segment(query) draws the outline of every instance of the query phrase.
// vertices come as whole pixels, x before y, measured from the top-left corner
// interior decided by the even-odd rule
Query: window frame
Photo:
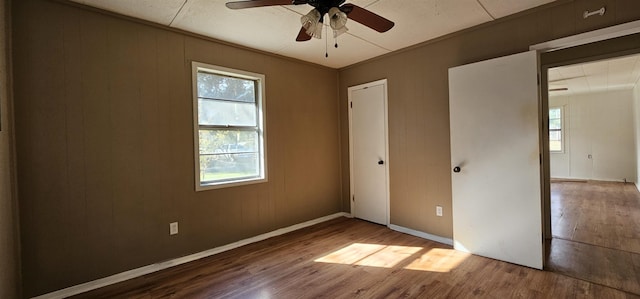
[[[549,152],[551,153],[560,154],[565,153],[565,121],[564,106],[555,106],[553,107],[549,107],[549,112],[553,109],[558,109],[560,112],[560,130],[556,129],[552,130],[550,127],[550,122],[551,120],[550,113],[549,113],[548,122],[549,140],[549,144],[551,144],[551,138],[550,140],[551,132],[554,131],[560,131],[560,145],[561,149],[559,150],[552,150],[550,145],[549,148]]]
[[[265,75],[246,71],[198,62],[192,60],[192,70],[191,74],[192,88],[194,152],[194,160],[195,190],[200,191],[261,183],[268,181],[267,172],[267,158],[265,108]],[[201,127],[209,128],[212,126],[199,124],[199,115],[198,72],[203,71],[212,74],[254,81],[256,87],[255,96],[257,130],[258,134],[258,176],[256,177],[214,181],[201,181],[200,174],[200,131]],[[247,129],[243,126],[226,126],[227,128],[235,128],[239,130]]]

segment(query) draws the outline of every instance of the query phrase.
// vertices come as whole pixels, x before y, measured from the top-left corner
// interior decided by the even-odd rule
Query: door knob
[[[462,170],[461,169],[459,166],[455,166],[453,169],[453,172],[458,173]]]
[[[383,165],[384,163],[384,161],[383,160],[379,160],[378,163],[379,165]]]

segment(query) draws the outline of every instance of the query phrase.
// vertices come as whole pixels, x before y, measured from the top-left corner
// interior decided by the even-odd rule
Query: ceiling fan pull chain
[[[328,58],[328,27],[325,27],[325,35],[327,38],[325,40],[325,58]]]

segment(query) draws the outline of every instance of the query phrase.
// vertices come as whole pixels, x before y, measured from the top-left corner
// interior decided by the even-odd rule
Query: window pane
[[[235,153],[258,152],[258,140],[256,131],[242,131],[230,129],[216,129],[212,130],[199,130],[199,142],[200,154]]]
[[[549,128],[550,130],[557,129],[561,129],[561,119],[550,119],[549,124]]]
[[[224,76],[202,72],[198,72],[198,97],[202,97],[216,99],[236,101],[255,103],[255,81]]]
[[[550,151],[562,151],[562,146],[561,141],[550,141]]]
[[[250,153],[248,154],[233,154],[215,157],[202,155],[200,157],[200,161],[201,165],[206,165],[206,167],[200,169],[200,182],[210,182],[235,179],[250,178],[259,176],[258,155],[257,153]]]
[[[550,140],[553,141],[557,141],[561,140],[561,132],[559,131],[550,131],[549,134]]]
[[[557,119],[561,118],[561,109],[557,108],[554,108],[549,110],[549,118],[552,119]]]
[[[198,123],[201,125],[217,125],[248,126],[257,126],[256,111],[256,105],[251,103],[220,101],[203,99],[198,99]]]
[[[199,130],[200,158],[200,178],[201,182],[208,182],[220,180],[239,179],[260,176],[258,137],[257,131],[246,131],[228,130]]]

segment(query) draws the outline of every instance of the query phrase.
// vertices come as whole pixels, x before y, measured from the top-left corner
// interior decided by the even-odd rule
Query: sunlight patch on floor
[[[471,254],[451,249],[433,248],[404,268],[410,270],[414,270],[436,272],[449,272],[454,269],[470,256]]]
[[[423,249],[422,247],[416,247],[392,245],[355,243],[315,260],[315,262],[365,266],[376,267],[391,268],[412,255]]]

